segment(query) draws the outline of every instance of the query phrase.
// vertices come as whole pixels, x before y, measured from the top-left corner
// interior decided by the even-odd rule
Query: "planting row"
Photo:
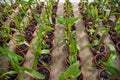
[[[114,66],[115,64],[116,53],[119,53],[119,47],[120,49],[119,43],[120,25],[120,13],[119,9],[120,3],[119,1],[115,1],[111,0],[107,1],[102,0],[100,1],[95,0],[94,2],[88,3],[87,1],[85,2],[81,2],[79,5],[80,13],[81,13],[83,17],[83,21],[85,26],[85,31],[89,34],[88,39],[90,43],[88,46],[91,50],[94,56],[94,63],[95,63],[97,68],[100,69],[99,76],[98,74],[99,79],[103,79],[118,80],[120,79],[119,74],[120,76],[120,70]],[[109,35],[115,44],[115,48],[110,42],[109,44],[104,41]],[[113,15],[114,17],[114,18],[112,17]],[[114,19],[115,17],[115,21]]]

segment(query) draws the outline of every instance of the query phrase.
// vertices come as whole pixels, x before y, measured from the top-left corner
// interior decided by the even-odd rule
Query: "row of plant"
[[[44,6],[44,4],[42,3],[40,3],[36,0],[37,1],[33,1],[29,0],[30,1],[16,1],[14,4],[20,5],[19,11],[22,10],[16,17],[9,19],[11,20],[10,25],[1,25],[0,29],[2,42],[0,42],[1,46],[0,49],[1,52],[0,57],[2,58],[4,57],[9,58],[11,64],[10,65],[7,69],[1,68],[0,68],[2,71],[0,78],[0,79],[13,80],[21,80],[22,77],[24,73],[30,74],[30,75],[34,76],[39,79],[43,79],[48,80],[50,75],[43,71],[46,69],[49,71],[46,72],[50,72],[46,67],[47,64],[48,66],[51,61],[51,57],[52,58],[50,54],[48,54],[53,48],[52,39],[53,41],[54,33],[51,31],[54,31],[53,27],[56,25],[51,23],[52,18],[53,6],[54,2],[56,6],[54,13],[55,15],[57,10],[57,5],[54,0],[53,1],[53,2],[47,1],[45,2],[49,3]],[[36,48],[35,52],[32,53],[35,53],[35,58],[34,62],[35,62],[37,58],[37,64],[33,63],[33,66],[31,70],[22,66],[25,60],[25,57],[30,47],[34,47],[33,46],[31,43],[32,40],[34,36],[33,35],[37,27],[38,31],[38,39],[36,43],[37,46],[34,45]],[[14,52],[12,52],[8,49],[11,47],[12,47],[15,46]],[[40,19],[40,15],[39,11],[44,11],[43,12],[42,17],[44,19]],[[8,46],[7,45],[7,41],[9,38],[10,43],[13,42],[13,44]],[[43,68],[39,68],[39,70],[37,69],[38,72],[34,71],[33,69],[37,70],[36,69],[38,67],[42,67],[40,66],[44,66]],[[34,4],[37,4],[36,9],[34,9],[32,8]],[[50,13],[49,17],[48,15],[47,17],[47,13]],[[51,7],[51,9],[47,8],[50,7]],[[44,7],[43,10],[42,9],[42,7]],[[54,26],[51,27],[51,24],[52,25]],[[34,65],[37,65],[37,67],[36,66]],[[39,10],[38,8],[39,6]],[[24,17],[25,15],[25,19]],[[39,21],[39,25],[38,23]],[[50,32],[48,32],[49,30]]]
[[[42,17],[40,18],[36,16],[36,20],[37,20],[40,26],[39,27],[37,33],[38,37],[36,42],[35,51],[33,52],[35,56],[33,63],[32,69],[36,69],[37,71],[45,76],[44,80],[50,80],[51,76],[51,73],[50,66],[49,66],[52,62],[52,57],[51,53],[53,49],[54,45],[53,46],[54,32],[54,28],[56,23],[54,22],[57,20],[55,20],[57,9],[57,4],[54,0],[52,1],[47,1],[42,10]],[[48,16],[47,13],[50,13]],[[54,15],[54,19],[53,17]]]
[[[66,71],[65,72],[60,74],[59,76],[59,80],[68,80],[66,79],[73,80],[83,80],[83,75],[81,71],[81,59],[79,55],[79,49],[80,51],[78,44],[77,46],[76,33],[75,22],[80,18],[74,18],[73,10],[73,6],[72,2],[71,4],[69,0],[65,0],[64,7],[64,15],[62,19],[62,17],[58,17],[57,19],[60,24],[64,25],[64,27],[63,31],[64,35],[63,38],[61,38],[59,42],[64,42],[65,44],[64,49],[67,54],[66,58],[65,59],[65,63],[67,67]]]
[[[116,31],[116,34],[119,34],[120,29],[119,22],[119,14],[120,16],[119,7],[119,1],[113,0],[106,1],[104,0],[98,1],[100,0],[95,0],[95,1],[90,3],[86,0],[87,1],[81,1],[79,5],[80,6],[79,8],[83,17],[83,21],[85,26],[85,31],[89,34],[88,39],[90,43],[88,46],[89,47],[90,47],[94,56],[94,61],[96,65],[96,66],[99,70],[100,68],[99,79],[108,79],[113,80],[117,79],[118,80],[120,79],[118,75],[120,75],[120,70],[119,70],[114,66],[115,64],[115,60],[117,51],[116,51],[114,46],[110,43],[111,44],[106,43],[105,40],[108,36],[109,38],[109,33],[113,35],[115,33],[111,33],[114,31],[112,30]],[[115,42],[118,44],[115,44],[117,49],[119,48],[118,41],[119,43],[119,35],[115,35],[118,37],[116,38],[118,42]],[[110,19],[111,16],[115,16],[115,18],[116,18],[114,22],[111,20]],[[114,39],[115,41],[115,38]]]

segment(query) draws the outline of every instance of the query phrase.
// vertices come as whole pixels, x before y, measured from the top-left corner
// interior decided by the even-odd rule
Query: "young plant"
[[[52,30],[54,29],[50,27],[52,26],[48,26],[44,24],[42,24],[40,19],[38,18],[40,17],[35,16],[35,18],[38,22],[40,26],[37,33],[38,35],[38,37],[36,43],[36,50],[34,52],[35,56],[34,61],[32,68],[33,70],[37,65],[37,63],[39,55],[45,54],[49,54],[50,52],[50,50],[46,49],[44,49],[45,44],[43,38],[46,33],[47,32],[51,30]],[[43,47],[43,45],[44,45],[44,46]]]
[[[110,48],[111,52],[108,58],[106,59],[108,60],[102,61],[101,59],[100,63],[104,66],[106,71],[108,72],[110,76],[119,75],[120,75],[120,70],[115,67],[115,61],[116,55],[116,51],[114,47],[115,46],[110,45],[112,44],[108,44],[106,45]]]

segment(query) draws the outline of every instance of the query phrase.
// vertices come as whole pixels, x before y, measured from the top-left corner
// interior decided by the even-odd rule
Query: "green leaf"
[[[111,52],[108,54],[110,54],[106,62],[108,64],[112,66],[116,65],[115,64],[116,52],[116,50],[112,44],[107,44],[107,45],[109,48]]]
[[[13,71],[9,71],[5,73],[0,76],[0,78],[2,78],[7,75],[12,75],[17,73],[19,72]]]
[[[66,24],[68,24],[68,27],[72,27],[74,24],[79,18],[69,17],[71,18],[67,18],[66,20]]]
[[[81,73],[81,72],[79,68],[80,64],[79,65],[79,61],[73,64],[69,67],[67,69],[65,72],[59,75],[59,80],[65,80],[70,77],[74,78],[75,80]]]
[[[97,7],[94,7],[94,10],[95,16],[98,16],[98,11]]]
[[[39,79],[44,79],[45,77],[45,76],[39,73],[34,70],[23,67],[22,67],[24,71],[28,73],[30,75],[34,76]]]
[[[41,54],[49,54],[50,52],[50,50],[46,49],[42,50],[41,49]]]
[[[117,23],[115,29],[117,33],[120,33],[120,23]]]
[[[71,64],[75,63],[77,60],[77,56],[75,55],[71,55],[68,57],[70,64]]]
[[[70,47],[72,54],[77,54],[77,44],[76,40],[72,39],[70,45]]]
[[[61,24],[64,25],[65,23],[65,22],[64,18],[60,17],[57,17],[57,21]]]
[[[24,36],[22,35],[17,35],[13,37],[15,41],[19,41],[24,40]]]
[[[98,29],[100,30],[98,31],[101,31],[106,34],[109,32],[108,28],[102,27]]]
[[[116,68],[104,62],[101,62],[106,68],[107,71],[110,72],[111,76],[112,75],[120,74],[120,70],[119,70]]]

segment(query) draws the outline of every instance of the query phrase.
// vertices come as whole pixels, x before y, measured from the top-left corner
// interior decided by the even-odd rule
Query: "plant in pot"
[[[65,41],[65,49],[67,50],[69,50],[69,44],[71,43],[73,36],[72,38],[72,34],[75,32],[72,33],[71,28],[73,25],[79,18],[67,17],[65,19],[61,17],[57,17],[57,21],[61,24],[66,26],[65,27],[63,31],[64,35],[64,38],[62,38],[57,42],[59,43]],[[70,51],[66,51],[68,52]]]
[[[67,66],[69,66],[77,61],[79,61],[80,65],[81,68],[81,58],[79,56],[79,48],[75,39],[73,38],[71,41],[70,46],[69,44],[70,48],[70,52],[67,54],[70,54],[66,57],[65,62]],[[71,35],[73,36],[72,37],[76,34],[75,33]]]
[[[14,53],[7,49],[9,48],[6,47],[0,47],[1,54],[0,55],[0,56],[8,58],[10,60],[11,64],[12,67],[8,69],[10,70],[6,72],[1,75],[0,74],[0,79],[15,80],[21,80],[22,77],[24,73],[25,73],[31,76],[36,77],[40,79],[44,79],[44,75],[41,74],[35,71],[34,70],[19,66],[19,60],[22,60],[22,57]]]
[[[100,38],[101,39],[95,40],[94,40],[92,44],[90,45],[92,45],[91,49],[94,55],[97,55],[95,54],[99,53],[105,54],[106,57],[109,53],[109,50],[105,43],[104,44],[104,40],[108,34],[109,30],[108,28],[102,27],[100,28],[99,29],[99,30],[102,34]]]
[[[115,63],[116,55],[116,51],[114,47],[115,46],[113,46],[110,44],[108,44],[109,49],[110,47],[111,52],[109,56],[106,61],[100,60],[100,65],[101,63],[104,67],[104,69],[101,69],[99,73],[99,79],[102,79],[100,78],[104,79],[117,80],[119,80],[120,79],[119,75],[120,77],[120,70],[119,69],[115,67]]]
[[[17,32],[15,36],[14,34],[14,38],[13,36],[12,40],[13,41],[15,45],[17,45],[15,49],[15,52],[18,53],[24,53],[24,54],[28,51],[29,45],[29,44],[24,40],[29,39],[30,34],[32,37],[31,39],[30,37],[30,41],[33,37],[32,34],[31,32],[25,32],[24,34],[24,27],[20,25],[19,21],[18,20],[19,16],[17,19],[17,17],[12,20],[15,22],[17,29],[13,29]]]
[[[60,74],[59,76],[59,80],[84,80],[83,76],[80,69],[79,70],[79,65],[80,65],[78,61],[69,66],[65,72]]]

